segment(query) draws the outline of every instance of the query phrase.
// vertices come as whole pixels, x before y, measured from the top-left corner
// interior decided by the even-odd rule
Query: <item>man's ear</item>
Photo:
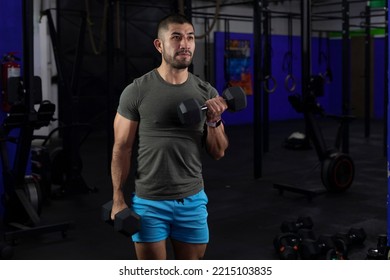
[[[154,45],[157,50],[161,53],[162,53],[162,41],[159,39],[155,39],[154,41]]]

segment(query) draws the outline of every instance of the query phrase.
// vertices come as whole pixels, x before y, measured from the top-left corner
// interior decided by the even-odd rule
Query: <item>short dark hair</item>
[[[191,21],[185,16],[181,14],[175,13],[176,14],[171,14],[166,16],[159,21],[157,28],[157,37],[159,37],[159,35],[160,31],[164,29],[168,29],[169,24],[185,24],[187,23],[194,27]]]

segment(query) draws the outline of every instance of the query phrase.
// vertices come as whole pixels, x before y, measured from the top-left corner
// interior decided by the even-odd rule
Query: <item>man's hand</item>
[[[124,209],[129,208],[127,204],[125,202],[121,201],[122,202],[113,202],[113,204],[111,212],[111,219],[113,220],[115,219],[115,215]]]
[[[228,107],[226,102],[221,96],[217,96],[217,97],[207,100],[205,104],[207,107],[207,122],[216,122],[220,120],[222,114]]]

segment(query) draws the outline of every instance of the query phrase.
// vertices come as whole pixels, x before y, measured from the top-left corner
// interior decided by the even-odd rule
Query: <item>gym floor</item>
[[[244,260],[248,259],[271,260],[279,258],[274,249],[273,238],[280,233],[280,226],[283,221],[293,221],[302,216],[310,216],[314,222],[313,230],[316,235],[346,232],[351,228],[363,228],[368,236],[362,245],[350,248],[348,259],[365,259],[369,248],[376,248],[378,235],[387,232],[387,167],[383,144],[383,123],[372,121],[370,126],[371,134],[369,138],[364,138],[364,122],[356,120],[350,124],[350,154],[354,161],[356,170],[354,183],[346,192],[338,194],[326,193],[321,181],[319,163],[314,149],[304,150],[289,150],[283,147],[284,140],[295,131],[304,132],[303,120],[276,122],[270,124],[270,150],[263,155],[262,179],[254,179],[253,170],[253,126],[227,126],[226,130],[230,140],[230,146],[225,157],[219,161],[214,161],[205,157],[204,166],[204,174],[209,203],[210,242],[205,257],[210,260],[219,259]],[[68,231],[65,239],[57,232],[21,238],[15,241],[13,259],[32,260],[52,259],[57,260],[108,260],[135,259],[133,246],[129,239],[116,232],[100,220],[101,205],[111,199],[111,186],[107,164],[107,146],[105,132],[98,131],[91,134],[81,148],[81,154],[83,161],[83,177],[89,188],[96,188],[98,192],[72,194],[59,199],[52,199],[44,206],[41,218],[42,225],[72,221],[75,227]],[[274,187],[274,183],[284,183],[308,190],[319,191],[319,195],[309,199],[305,195],[289,192],[280,193]],[[324,121],[320,123],[328,144],[333,142],[338,124],[333,121]],[[169,258],[173,258],[171,248],[168,244]],[[128,187],[132,189],[132,183],[129,179]]]

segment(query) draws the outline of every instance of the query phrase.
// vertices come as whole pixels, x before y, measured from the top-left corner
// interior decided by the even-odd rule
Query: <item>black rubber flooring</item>
[[[262,177],[254,179],[253,156],[254,143],[252,126],[227,126],[226,130],[230,140],[230,146],[224,158],[218,161],[214,161],[205,157],[204,166],[204,174],[209,203],[210,242],[205,257],[210,260],[220,259],[243,260],[250,259],[269,260],[280,259],[273,246],[273,238],[280,233],[280,226],[283,221],[294,221],[299,217],[311,217],[314,223],[313,230],[316,235],[346,232],[351,228],[363,228],[367,235],[363,244],[349,248],[348,259],[366,259],[367,249],[376,247],[378,235],[387,232],[387,166],[383,145],[383,123],[372,121],[370,127],[371,133],[369,138],[364,137],[363,121],[355,120],[350,126],[350,154],[355,163],[356,173],[353,185],[345,192],[338,194],[326,192],[321,182],[319,162],[314,149],[304,150],[288,150],[283,147],[284,139],[296,131],[304,132],[303,121],[297,121],[274,122],[270,124],[269,143],[269,150],[264,153],[262,161]],[[95,192],[70,194],[58,199],[52,199],[44,206],[40,223],[47,225],[70,221],[74,223],[74,228],[68,231],[65,239],[59,232],[55,232],[20,238],[14,241],[14,254],[13,259],[34,260],[52,259],[57,260],[68,260],[135,259],[133,246],[129,239],[119,234],[100,220],[101,205],[111,199],[111,186],[107,163],[107,145],[105,131],[94,131],[81,148],[83,167],[82,175],[89,188],[98,190]],[[274,183],[284,183],[308,190],[322,193],[310,199],[305,195],[289,192],[280,193],[274,187]],[[335,121],[320,122],[324,134],[329,145],[334,141],[337,125]],[[169,244],[169,258],[173,258]],[[132,188],[131,179],[127,185]]]

